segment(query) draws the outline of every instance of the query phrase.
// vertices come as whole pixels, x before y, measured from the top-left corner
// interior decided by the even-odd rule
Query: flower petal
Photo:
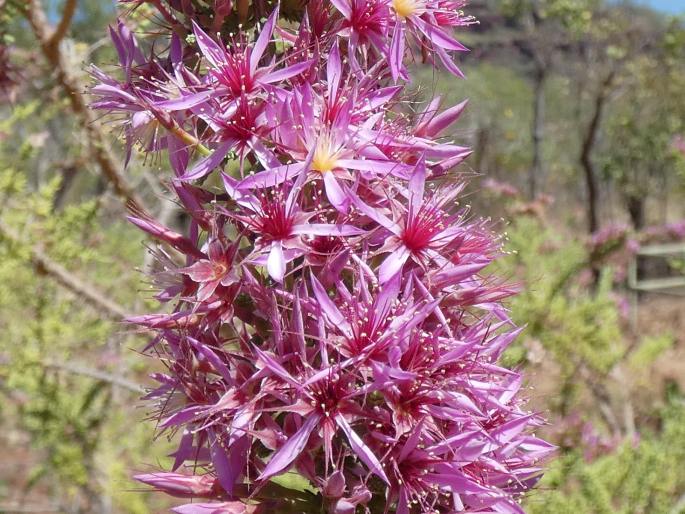
[[[439,47],[453,51],[469,51],[466,47],[457,41],[435,25],[432,24],[425,21],[419,17],[413,17],[412,21],[427,38],[430,41]]]
[[[345,330],[349,330],[349,324],[344,316],[338,309],[334,302],[330,299],[326,291],[317,278],[312,274],[311,279],[312,289],[316,298],[317,302],[323,313],[333,325],[338,326]]]
[[[423,129],[422,135],[430,137],[436,137],[444,130],[457,121],[465,109],[468,103],[468,99],[444,111],[436,116],[427,123]]]
[[[352,16],[352,11],[350,5],[344,0],[331,0],[331,3],[342,13],[345,18],[350,19]]]
[[[267,270],[272,279],[280,283],[283,282],[284,276],[286,269],[286,264],[281,241],[275,241],[271,243],[271,248],[267,262]]]
[[[402,22],[399,18],[396,22],[393,33],[390,47],[389,58],[389,62],[392,78],[395,83],[403,74],[403,63],[405,39],[404,27]]]
[[[190,181],[197,180],[207,175],[219,166],[228,153],[235,144],[235,140],[230,140],[223,143],[208,156],[200,160],[194,167],[179,178],[184,181]]]
[[[300,387],[300,383],[293,378],[276,360],[266,353],[255,346],[253,346],[253,350],[261,362],[273,373],[291,385],[298,388]]]
[[[197,23],[193,19],[192,24],[194,34],[199,47],[203,55],[210,63],[214,68],[219,68],[225,59],[225,52],[217,43],[204,32]]]
[[[251,52],[250,59],[250,73],[253,74],[257,69],[259,63],[271,39],[279,14],[279,5],[277,2],[276,7],[264,25],[256,42]]]
[[[211,96],[212,92],[210,91],[204,91],[199,93],[189,94],[178,98],[162,101],[154,104],[155,108],[170,111],[177,111],[189,109],[203,103]]]
[[[349,197],[343,190],[337,180],[331,172],[325,172],[323,176],[325,187],[327,197],[333,206],[339,211],[344,213],[347,212],[349,205]]]
[[[309,69],[315,63],[314,59],[294,64],[283,69],[268,73],[268,74],[260,78],[259,81],[262,84],[271,84],[275,82],[280,82],[301,74]]]
[[[276,167],[250,176],[244,179],[238,184],[237,189],[243,189],[273,187],[279,185],[289,179],[294,177],[304,168],[304,163],[294,163]]]
[[[379,268],[379,281],[382,285],[387,282],[400,272],[411,253],[409,249],[406,246],[402,245],[395,251],[390,253],[390,254]]]
[[[338,413],[335,417],[336,422],[345,434],[352,449],[363,462],[368,466],[370,470],[388,484],[390,483],[384,471],[380,462],[370,449],[351,427],[342,414]]]
[[[342,68],[338,40],[336,39],[332,47],[328,56],[326,81],[327,79],[328,97],[329,101],[333,101],[336,99],[339,86],[342,75]]]
[[[289,437],[287,441],[272,457],[258,478],[261,481],[265,481],[281,472],[285,469],[301,454],[305,447],[313,430],[317,425],[320,419],[320,415],[310,415],[305,422],[293,436]]]
[[[335,236],[339,237],[360,235],[366,232],[362,229],[349,225],[345,225],[341,224],[337,225],[327,224],[303,224],[293,227],[292,232],[294,234],[304,234],[322,236]]]

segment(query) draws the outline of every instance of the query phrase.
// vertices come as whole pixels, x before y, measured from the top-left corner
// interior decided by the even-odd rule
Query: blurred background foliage
[[[503,258],[494,271],[520,285],[521,293],[510,305],[515,320],[527,328],[505,358],[508,366],[526,368],[533,406],[550,418],[544,433],[559,446],[559,455],[525,506],[533,514],[685,514],[685,329],[684,289],[640,293],[629,288],[631,269],[641,276],[682,275],[682,259],[653,264],[636,262],[638,247],[685,242],[685,27],[683,19],[623,2],[592,0],[473,0],[470,10],[481,22],[461,37],[473,50],[461,63],[469,78],[460,82],[418,64],[415,100],[420,103],[439,94],[448,106],[469,97],[471,104],[453,136],[475,150],[463,171],[473,177],[465,202],[472,204],[474,215],[490,217],[496,230],[505,234]],[[119,322],[123,315],[156,308],[142,271],[153,265],[143,235],[125,222],[125,202],[133,198],[170,225],[184,224],[166,190],[161,162],[135,160],[124,172],[116,126],[102,124],[73,101],[85,89],[87,62],[110,68],[115,58],[105,31],[116,15],[115,1],[79,0],[70,28],[57,45],[46,45],[46,33],[59,22],[65,2],[0,0],[0,444],[6,451],[0,466],[0,512],[141,513],[164,511],[166,499],[143,492],[128,479],[132,472],[167,464],[168,447],[161,441],[151,444],[155,429],[138,402],[151,370],[137,352],[146,340]],[[135,15],[141,37],[158,23],[144,8]],[[29,4],[40,7],[43,22],[25,9]]]

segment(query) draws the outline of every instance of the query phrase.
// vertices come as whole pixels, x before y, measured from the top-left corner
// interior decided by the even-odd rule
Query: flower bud
[[[144,483],[153,487],[172,496],[184,498],[200,497],[205,498],[212,498],[215,494],[214,488],[217,479],[209,475],[204,475],[200,476],[161,472],[159,473],[143,474],[134,476],[135,480]]]

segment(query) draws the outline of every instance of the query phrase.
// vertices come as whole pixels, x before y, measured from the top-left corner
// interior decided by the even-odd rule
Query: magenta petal
[[[502,500],[492,505],[491,507],[493,511],[499,514],[525,514],[525,511],[514,501],[508,501]]]
[[[169,160],[172,168],[176,176],[179,177],[183,175],[186,171],[190,155],[186,145],[175,137],[171,137],[168,141],[169,151]],[[174,188],[176,189],[177,193],[181,195],[187,194],[185,190],[174,183]]]
[[[264,25],[250,55],[250,73],[253,74],[257,69],[259,62],[263,55],[271,39],[279,14],[279,4],[276,4],[276,7]]]
[[[182,272],[186,274],[195,282],[203,282],[211,280],[215,278],[215,269],[211,262],[206,260],[199,260],[189,267],[182,269]]]
[[[346,436],[351,447],[357,456],[368,466],[371,471],[387,483],[390,484],[380,462],[370,449],[351,427],[342,414],[338,413],[335,418],[337,425],[342,429]]]
[[[192,23],[195,36],[198,45],[204,57],[216,68],[220,67],[225,58],[225,53],[223,49],[198,26],[193,19]]]
[[[435,274],[434,279],[436,285],[447,286],[459,283],[465,279],[471,277],[479,272],[489,264],[487,261],[476,263],[459,265],[446,267]]]
[[[319,281],[312,275],[311,279],[312,289],[317,300],[318,304],[325,316],[329,319],[332,324],[342,326],[346,326],[347,322],[345,318],[328,295],[326,291]]]
[[[461,78],[465,78],[463,72],[455,65],[452,59],[443,48],[437,47],[436,46],[435,51],[438,55],[441,61],[447,70],[454,75]]]
[[[342,75],[342,68],[338,44],[338,40],[336,39],[328,57],[327,68],[327,76],[326,76],[328,88],[328,99],[335,99],[337,96],[338,89]]]
[[[399,226],[377,210],[364,203],[363,201],[356,196],[353,196],[353,203],[359,210],[378,224],[394,233],[396,235],[400,235],[400,230]]]
[[[522,432],[530,423],[530,422],[535,416],[533,413],[507,422],[499,426],[491,435],[500,443],[507,443]]]
[[[355,505],[344,499],[341,499],[336,502],[335,506],[332,511],[332,514],[355,514],[356,510],[357,510]]]
[[[287,441],[271,458],[259,477],[259,481],[264,481],[278,474],[288,467],[303,451],[307,443],[312,432],[316,427],[320,419],[320,415],[310,415],[305,422],[293,436],[289,437]]]
[[[253,350],[258,357],[270,371],[291,385],[299,388],[300,383],[293,378],[275,359],[255,346]]]
[[[169,53],[169,57],[172,63],[176,66],[180,66],[183,56],[183,49],[181,40],[178,35],[174,33],[171,38],[170,48]]]
[[[330,377],[332,373],[338,370],[343,369],[352,364],[356,361],[361,360],[361,357],[358,357],[354,359],[348,359],[334,366],[324,368],[320,370],[313,375],[307,378],[303,385],[306,387],[321,381]]]
[[[409,201],[409,212],[411,217],[415,217],[423,202],[424,191],[425,189],[426,171],[424,158],[422,157],[417,163],[408,184],[409,194],[410,192]]]
[[[412,431],[404,445],[400,453],[399,458],[400,462],[407,458],[410,454],[417,446],[420,442],[423,430],[423,426],[424,418],[422,418],[417,424]]]
[[[455,471],[451,473],[428,473],[425,477],[426,480],[442,487],[450,490],[455,493],[477,494],[492,495],[492,491],[484,487],[469,479],[461,473]]]
[[[397,82],[398,78],[402,75],[405,39],[404,28],[402,21],[398,19],[396,22],[393,33],[390,47],[389,60],[389,64],[393,80]]]
[[[406,487],[401,486],[399,490],[399,496],[396,514],[409,514],[410,510],[409,499],[406,491]]]
[[[335,470],[328,478],[323,488],[323,493],[325,497],[332,498],[340,498],[343,494],[345,490],[346,482],[344,475],[340,470]]]
[[[352,15],[352,12],[349,4],[344,0],[331,0],[331,2],[335,7],[337,9],[342,13],[345,18],[350,19]]]
[[[288,179],[293,177],[303,169],[305,163],[293,163],[276,167],[250,176],[241,181],[236,188],[241,189],[246,189],[272,187],[279,185]]]
[[[379,269],[379,282],[382,284],[387,282],[400,272],[411,253],[404,245],[400,245],[397,250],[392,252],[388,255]]]
[[[197,292],[197,298],[199,302],[207,301],[214,293],[216,289],[221,282],[221,278],[204,282],[199,285]]]
[[[228,451],[222,445],[217,438],[214,431],[210,430],[209,435],[209,439],[211,460],[219,480],[222,487],[227,493],[232,494],[236,480],[240,472],[231,467],[230,461],[226,453]]]
[[[367,171],[375,173],[379,175],[384,175],[391,174],[400,177],[405,177],[413,168],[406,164],[388,160],[362,159],[341,159],[336,162],[341,168],[345,168],[363,171]]]
[[[190,170],[180,177],[180,180],[187,181],[197,180],[207,175],[219,166],[228,153],[234,145],[235,141],[227,141],[222,144],[208,156],[202,159]]]
[[[189,337],[189,341],[198,353],[205,357],[215,370],[223,377],[227,384],[233,384],[233,379],[227,366],[213,350],[206,345],[194,339]]]
[[[392,278],[390,279],[381,287],[375,303],[375,307],[378,313],[379,319],[384,319],[390,311],[400,292],[401,280],[401,276],[397,274]]]
[[[184,430],[179,445],[178,449],[174,453],[169,456],[174,456],[174,463],[171,470],[176,471],[192,454],[193,442],[194,438],[194,434],[188,430]]]
[[[270,84],[283,81],[300,75],[312,67],[315,62],[314,60],[310,60],[292,65],[277,71],[271,72],[266,75],[259,80],[261,84]]]
[[[435,25],[428,23],[419,17],[413,17],[412,22],[425,34],[429,41],[442,48],[453,51],[468,51],[468,49]]]
[[[323,178],[327,197],[333,206],[338,210],[342,212],[347,212],[349,204],[349,197],[345,193],[332,173],[327,172],[323,174]]]
[[[203,103],[211,96],[212,92],[210,91],[205,91],[203,92],[186,95],[176,99],[172,99],[155,103],[155,108],[170,111],[177,111],[189,109]]]
[[[435,117],[438,111],[439,107],[441,103],[441,96],[434,96],[426,106],[422,110],[418,115],[416,121],[416,129],[415,131],[416,135],[423,135],[423,129],[431,119]]]
[[[189,475],[176,473],[160,472],[154,473],[137,475],[133,477],[135,480],[151,486],[172,496],[189,498],[196,497],[200,497],[211,498],[215,478],[210,475]]]
[[[178,412],[170,416],[160,424],[160,428],[166,428],[172,426],[176,426],[196,420],[199,416],[206,412],[207,407],[203,405],[194,405],[185,408]]]
[[[206,258],[206,255],[197,248],[191,240],[173,231],[144,215],[139,216],[128,216],[127,219],[139,228],[156,238],[169,244],[183,253],[202,259]]]
[[[295,234],[305,234],[323,236],[334,236],[339,237],[360,235],[366,232],[359,228],[349,225],[312,224],[305,224],[294,227],[292,233]]]
[[[196,503],[179,506],[172,509],[175,514],[246,514],[248,511],[246,505],[241,502],[228,502],[218,503]]]
[[[381,107],[388,102],[394,98],[403,89],[399,86],[388,87],[382,88],[376,91],[369,95],[367,104],[364,108],[371,110]]]
[[[465,109],[468,103],[468,99],[448,109],[436,116],[426,124],[424,131],[424,135],[431,137],[437,136],[444,130],[457,121]]]
[[[270,276],[277,282],[283,282],[286,268],[286,264],[281,241],[272,242],[267,262],[267,269]]]

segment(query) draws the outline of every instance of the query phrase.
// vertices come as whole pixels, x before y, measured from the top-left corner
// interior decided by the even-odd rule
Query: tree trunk
[[[534,74],[534,88],[533,117],[531,129],[533,148],[532,163],[529,172],[529,196],[531,200],[535,199],[539,191],[542,175],[541,143],[542,143],[544,128],[544,109],[545,101],[544,88],[547,75],[546,68],[543,63],[537,62]]]
[[[592,153],[596,143],[602,116],[610,87],[614,77],[614,73],[612,70],[602,83],[598,92],[595,98],[592,115],[587,131],[583,139],[579,160],[584,173],[587,191],[587,216],[588,230],[591,235],[599,229],[598,198],[599,187],[592,157]],[[600,269],[598,263],[591,262],[591,268],[593,279],[593,286],[596,287],[599,282],[600,276]]]
[[[644,197],[642,196],[630,194],[626,199],[627,208],[632,225],[635,230],[638,231],[644,228],[645,224],[645,212]]]
[[[475,155],[474,161],[474,167],[477,173],[483,173],[483,164],[486,158],[486,153],[489,147],[489,127],[479,127],[476,132],[476,138],[474,151]]]
[[[584,173],[587,191],[587,220],[589,233],[595,233],[599,228],[598,203],[598,186],[596,174],[592,157],[592,153],[596,143],[602,116],[611,84],[614,78],[614,73],[612,70],[602,83],[595,99],[593,109],[592,116],[582,143],[579,160]]]

